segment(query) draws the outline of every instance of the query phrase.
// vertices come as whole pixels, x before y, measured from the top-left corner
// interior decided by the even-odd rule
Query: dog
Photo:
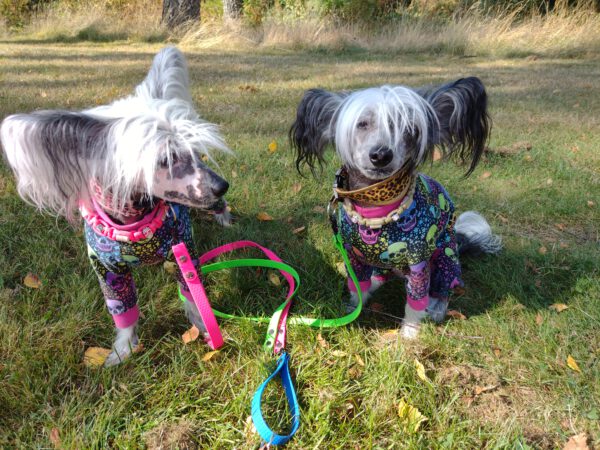
[[[109,104],[78,112],[55,110],[12,115],[3,120],[0,129],[0,139],[7,160],[15,175],[20,196],[36,207],[75,222],[78,212],[83,216],[88,255],[92,266],[98,277],[108,310],[116,325],[116,337],[104,366],[116,365],[129,356],[138,344],[136,329],[139,316],[136,290],[131,271],[136,266],[174,260],[171,245],[184,241],[196,266],[198,257],[193,242],[189,208],[212,210],[219,224],[227,226],[232,221],[223,197],[229,184],[205,164],[214,152],[230,152],[216,125],[203,121],[194,108],[190,92],[187,63],[182,53],[174,47],[167,47],[157,54],[146,77],[132,95]],[[185,303],[186,314],[192,324],[205,332],[202,321],[193,301]],[[182,293],[189,300],[193,300],[178,269],[175,275]]]
[[[408,87],[387,85],[349,92],[332,92],[316,89],[306,91],[297,109],[296,119],[289,132],[291,144],[296,153],[296,168],[301,174],[303,166],[309,166],[314,176],[317,163],[322,170],[325,149],[332,144],[344,165],[336,175],[332,204],[334,232],[339,232],[365,300],[393,274],[406,278],[407,300],[401,335],[409,340],[417,337],[420,323],[428,314],[436,323],[445,319],[451,290],[463,285],[458,254],[468,250],[492,254],[501,250],[501,237],[492,234],[490,226],[482,216],[472,211],[465,212],[455,219],[454,206],[444,187],[437,181],[419,172],[419,167],[433,156],[434,148],[439,147],[445,159],[453,155],[463,162],[471,161],[466,176],[473,171],[479,161],[490,133],[491,123],[487,110],[487,95],[481,79],[470,77],[435,87],[413,89]],[[350,294],[348,310],[356,309],[358,296],[353,282],[348,278]]]

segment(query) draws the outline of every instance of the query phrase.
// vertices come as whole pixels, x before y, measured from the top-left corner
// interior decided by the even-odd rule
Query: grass
[[[475,209],[483,213],[506,242],[499,257],[463,259],[467,291],[451,305],[469,318],[425,325],[418,342],[406,344],[390,331],[400,326],[391,316],[402,316],[404,292],[399,282],[386,286],[373,301],[382,304],[384,313],[365,313],[352,326],[319,332],[329,346],[320,345],[317,330],[292,327],[288,346],[302,410],[302,425],[289,448],[560,448],[572,434],[585,433],[598,444],[600,437],[600,332],[599,222],[600,62],[597,56],[500,58],[395,53],[357,50],[261,49],[201,49],[192,45],[183,48],[189,58],[194,98],[204,117],[219,124],[236,157],[221,160],[221,171],[232,183],[228,198],[238,220],[234,228],[223,230],[199,213],[193,215],[198,246],[204,251],[234,239],[251,239],[268,246],[300,271],[303,284],[293,313],[339,315],[344,281],[335,268],[340,259],[333,249],[327,218],[315,206],[325,206],[337,163],[334,156],[319,180],[297,176],[285,136],[303,91],[308,88],[349,89],[387,83],[418,85],[441,82],[465,75],[479,75],[488,87],[494,126],[489,154],[471,177],[463,180],[460,167],[437,163],[422,169],[445,184],[460,210]],[[0,447],[47,448],[54,428],[64,448],[256,448],[259,441],[247,424],[252,393],[265,377],[261,347],[264,327],[233,321],[222,322],[228,343],[214,360],[201,361],[208,348],[198,342],[184,346],[179,336],[187,327],[170,277],[157,267],[136,272],[142,312],[141,339],[146,349],[121,366],[106,371],[83,367],[83,351],[90,346],[110,346],[114,332],[94,276],[86,260],[81,230],[35,211],[19,200],[8,167],[0,167]],[[45,108],[83,108],[126,95],[142,79],[159,44],[127,43],[29,43],[12,39],[0,43],[0,115]],[[208,288],[212,300],[224,310],[269,315],[284,293],[249,268],[211,275]],[[429,418],[418,432],[404,428],[395,410],[402,397]],[[269,416],[285,430],[285,406],[277,388],[270,389],[267,404]],[[41,277],[42,288],[34,290],[21,285],[28,271]],[[413,360],[423,363],[431,383],[418,379]],[[547,308],[554,303],[566,303],[570,308],[559,314]],[[571,370],[565,362],[570,354],[578,363],[582,373]],[[276,220],[260,223],[255,216],[264,210]],[[275,139],[279,149],[271,155],[267,146]],[[299,226],[307,226],[303,235],[291,233]],[[291,188],[298,181],[303,187],[297,195]]]

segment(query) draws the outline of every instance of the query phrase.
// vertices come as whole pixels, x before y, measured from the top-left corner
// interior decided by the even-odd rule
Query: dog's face
[[[136,87],[134,94],[107,105],[78,112],[58,111],[44,111],[10,116],[3,121],[0,136],[8,161],[17,177],[19,194],[40,208],[71,217],[81,201],[86,201],[90,197],[89,186],[91,181],[112,194],[113,210],[117,212],[132,198],[140,195],[157,197],[194,207],[210,207],[227,191],[228,183],[212,171],[202,160],[213,161],[212,151],[229,151],[215,125],[202,120],[194,109],[189,88],[187,64],[181,52],[174,48],[166,48],[157,54],[144,81]]]
[[[374,182],[386,178],[402,168],[413,171],[430,156],[435,145],[439,145],[447,154],[457,153],[461,160],[472,159],[468,174],[473,170],[478,161],[489,133],[489,123],[487,113],[487,96],[480,80],[472,77],[430,89],[413,89],[401,86],[385,86],[357,91],[336,93],[315,89],[307,91],[298,107],[296,120],[290,130],[290,140],[297,153],[296,163],[298,170],[305,163],[313,169],[316,162],[322,163],[324,151],[328,144],[332,143],[350,174],[354,173],[367,180]]]
[[[426,139],[430,126],[436,119],[432,108],[424,99],[412,90],[401,87],[372,88],[352,93],[343,99],[331,122],[331,131],[338,153],[347,167],[356,170],[363,176],[371,180],[383,179],[395,173],[409,160],[420,160],[427,145]]]
[[[209,168],[198,158],[193,155],[187,155],[180,157],[176,155],[170,155],[171,162],[167,157],[159,163],[159,167],[155,173],[155,181],[152,188],[152,194],[156,197],[193,207],[206,208],[210,207],[225,194],[229,187],[228,183]]]

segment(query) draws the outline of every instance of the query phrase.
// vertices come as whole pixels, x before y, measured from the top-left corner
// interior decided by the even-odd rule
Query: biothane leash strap
[[[279,305],[270,319],[266,317],[242,317],[224,313],[216,310],[211,311],[218,317],[234,319],[243,319],[259,322],[269,322],[267,334],[264,345],[265,349],[270,353],[278,354],[285,346],[287,318],[293,297],[297,291],[300,283],[300,277],[296,270],[286,264],[273,252],[251,241],[238,241],[215,248],[200,257],[200,268],[203,275],[222,269],[240,267],[265,267],[279,270],[288,283],[289,287],[285,302]],[[266,443],[274,445],[284,444],[290,440],[297,430],[300,424],[300,411],[289,369],[289,356],[286,352],[282,352],[275,369],[257,390],[253,397],[252,404],[252,419],[258,433]],[[288,405],[292,416],[292,425],[290,431],[287,435],[279,435],[269,428],[262,414],[262,397],[267,385],[276,375],[280,378],[288,401]],[[351,266],[347,253],[343,246],[340,234],[336,233],[334,237],[334,244],[341,253],[349,275],[356,287],[359,300],[357,308],[351,313],[340,318],[332,319],[323,319],[307,317],[296,317],[289,319],[290,323],[322,328],[335,327],[346,325],[356,319],[362,310],[362,296],[357,278]],[[241,259],[219,262],[207,265],[202,265],[224,253],[247,247],[253,247],[261,250],[270,259]],[[193,277],[201,287],[201,295],[208,301],[199,276]],[[179,296],[183,301],[187,300],[180,291]],[[195,302],[197,298],[193,295]]]

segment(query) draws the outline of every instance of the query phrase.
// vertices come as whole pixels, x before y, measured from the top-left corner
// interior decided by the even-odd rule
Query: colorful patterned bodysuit
[[[462,285],[460,264],[458,258],[454,226],[455,219],[454,206],[447,192],[438,182],[420,173],[417,178],[412,204],[400,216],[398,220],[390,223],[377,230],[352,222],[343,208],[339,207],[338,224],[344,244],[357,277],[362,291],[367,291],[370,287],[372,275],[378,276],[391,269],[399,269],[407,278],[407,295],[410,306],[417,310],[423,310],[427,307],[429,296],[442,300],[448,300],[452,288]],[[370,212],[381,211],[382,207],[354,207],[363,216]],[[352,292],[356,289],[349,278],[348,285]]]
[[[146,264],[154,264],[166,261],[175,262],[171,249],[172,245],[184,242],[196,267],[198,263],[198,256],[193,242],[189,208],[180,204],[165,202],[168,207],[162,223],[150,238],[134,242],[123,242],[110,239],[93,228],[88,221],[85,221],[85,234],[90,262],[98,277],[108,310],[118,328],[125,328],[135,323],[139,317],[136,289],[130,268]],[[156,215],[159,210],[158,206],[138,222],[128,225],[120,225],[113,222],[104,212],[97,210],[93,212],[99,215],[103,221],[116,229],[130,231],[144,228],[145,224]],[[191,296],[178,266],[175,275],[182,293],[191,301]],[[210,209],[221,209],[222,204]]]

